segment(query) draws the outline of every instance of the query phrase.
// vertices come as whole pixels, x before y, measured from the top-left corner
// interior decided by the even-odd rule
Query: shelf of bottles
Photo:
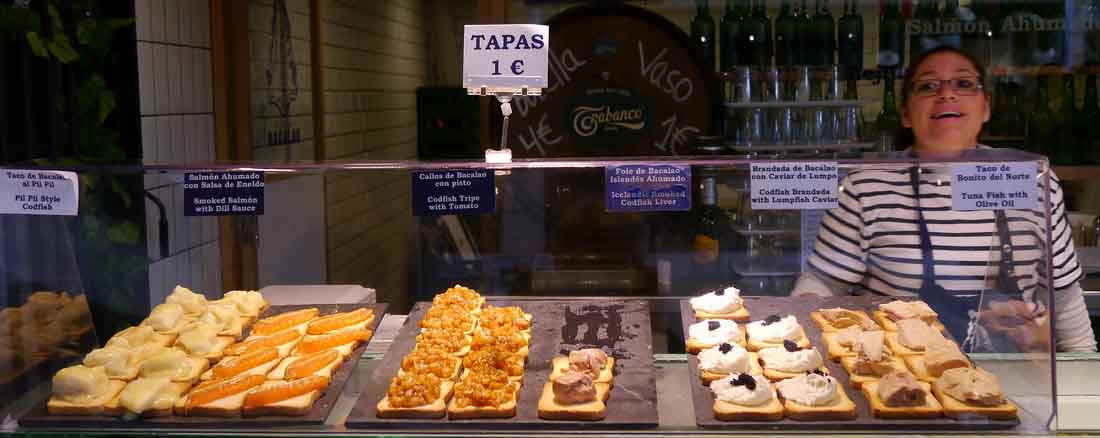
[[[696,14],[691,23],[692,38],[725,85],[723,134],[728,148],[736,151],[793,150],[831,152],[872,148],[885,151],[896,149],[894,134],[900,127],[895,81],[903,76],[906,61],[943,44],[965,50],[989,68],[985,86],[991,98],[992,114],[979,140],[987,144],[1026,149],[1049,156],[1056,165],[1085,165],[1100,164],[1090,151],[1100,150],[1100,135],[1089,135],[1087,126],[1100,124],[1100,111],[1096,91],[1100,67],[1100,0],[969,0],[891,0],[879,0],[874,65],[864,65],[864,7],[855,0],[844,0],[840,16],[834,19],[826,0],[780,0],[778,14],[769,17],[765,0],[726,0],[717,25],[706,0],[696,0]],[[882,111],[865,121],[857,92],[860,80],[883,86]]]

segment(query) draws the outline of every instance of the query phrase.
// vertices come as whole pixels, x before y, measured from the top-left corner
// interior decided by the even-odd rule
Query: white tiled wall
[[[135,0],[143,161],[147,164],[206,163],[215,159],[211,61],[209,0]],[[177,283],[211,295],[221,295],[221,286],[217,223],[215,218],[184,217],[182,207],[182,174],[146,175],[145,188],[165,205],[168,222],[169,245],[168,257],[162,257],[158,222],[160,215],[154,202],[146,199],[148,254],[153,261],[149,269],[150,301],[158,304]]]

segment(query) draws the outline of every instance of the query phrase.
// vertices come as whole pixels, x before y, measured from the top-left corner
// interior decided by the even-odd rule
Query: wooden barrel
[[[700,54],[683,31],[670,21],[650,11],[615,1],[601,1],[570,8],[548,20],[551,34],[549,80],[542,96],[517,99],[513,106],[509,143],[517,157],[553,157],[655,155],[689,154],[696,136],[716,133],[712,115],[719,102],[718,85],[714,72],[707,70]]]

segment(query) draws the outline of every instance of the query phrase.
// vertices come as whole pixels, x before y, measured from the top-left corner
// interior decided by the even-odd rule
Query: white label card
[[[547,87],[549,43],[549,26],[543,25],[465,25],[464,29],[463,60],[463,84],[465,88],[529,89],[541,89]]]
[[[788,210],[829,209],[838,206],[838,167],[835,161],[822,161],[820,162],[758,162],[750,163],[751,183],[751,205],[754,210]]]
[[[37,170],[0,169],[0,214],[50,215],[63,216],[77,216],[79,201],[78,176],[73,172]]]
[[[1004,163],[957,164],[952,166],[952,209],[962,211],[981,210],[1034,209],[1037,205],[1037,162],[1012,162]]]

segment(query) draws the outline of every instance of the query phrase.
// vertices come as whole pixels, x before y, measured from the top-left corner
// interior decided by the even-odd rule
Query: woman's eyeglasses
[[[920,96],[929,96],[938,94],[946,83],[956,94],[964,96],[971,96],[977,94],[983,87],[978,77],[974,76],[968,76],[949,79],[924,79],[914,81],[911,88],[913,94]]]

